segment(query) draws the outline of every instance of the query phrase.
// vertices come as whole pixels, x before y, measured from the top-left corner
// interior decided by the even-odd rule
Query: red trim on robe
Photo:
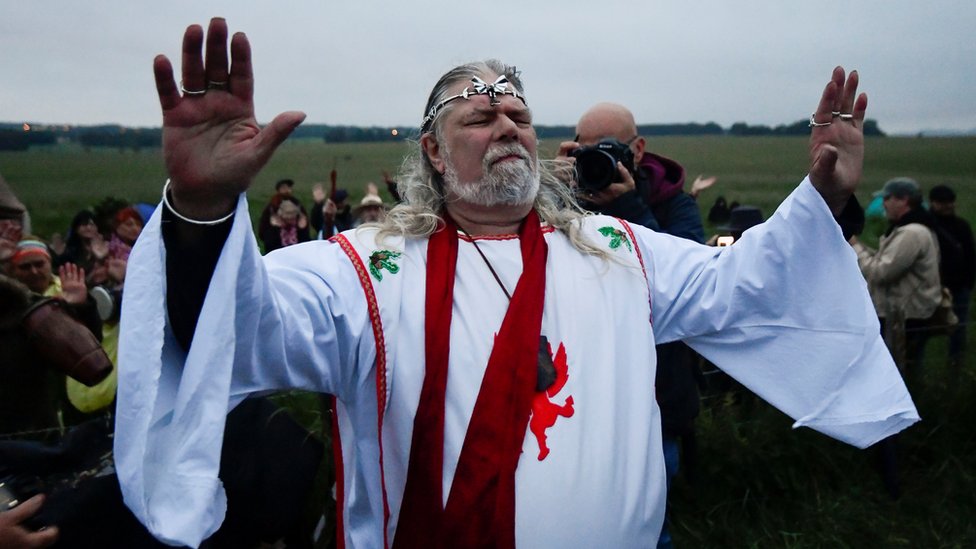
[[[647,274],[645,264],[639,247],[632,229],[629,223],[622,219],[618,219],[628,234],[634,247],[641,266],[645,281],[647,280]],[[650,314],[650,322],[653,328],[653,306],[649,283],[648,286],[648,298]]]
[[[373,329],[376,351],[376,365],[377,371],[376,378],[378,425],[379,463],[384,515],[383,528],[384,547],[389,547],[388,536],[388,527],[390,515],[385,479],[383,455],[383,421],[386,403],[386,362],[385,341],[378,304],[368,272],[355,249],[346,237],[341,234],[334,238],[349,258],[356,271],[366,298],[370,320]]]
[[[516,234],[469,236],[459,232],[458,236],[459,240],[470,242],[474,241],[513,240],[517,240],[520,236]],[[546,224],[541,224],[540,229],[544,235],[554,232],[556,230],[553,226]]]

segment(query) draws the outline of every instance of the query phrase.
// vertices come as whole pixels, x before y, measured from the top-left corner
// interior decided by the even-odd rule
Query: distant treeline
[[[132,128],[116,125],[82,126],[27,125],[20,123],[0,123],[0,150],[26,150],[32,146],[62,143],[76,143],[86,148],[105,147],[136,150],[161,146],[161,128]],[[654,124],[638,126],[638,132],[645,136],[700,136],[707,135],[724,136],[790,136],[807,135],[810,131],[807,120],[801,120],[791,124],[772,127],[764,125],[750,125],[740,121],[726,129],[715,123]],[[321,139],[329,143],[386,142],[417,138],[417,129],[405,127],[368,127],[309,124],[298,127],[292,135],[296,138],[308,138]],[[574,126],[535,126],[540,139],[573,139],[575,131]],[[876,121],[870,119],[865,121],[865,134],[871,136],[884,136]]]

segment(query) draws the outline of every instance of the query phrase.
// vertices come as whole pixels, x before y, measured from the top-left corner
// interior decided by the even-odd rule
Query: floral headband
[[[527,105],[524,96],[513,87],[509,89],[509,81],[505,75],[500,75],[494,82],[489,84],[477,76],[471,78],[474,87],[467,87],[459,94],[444,99],[431,107],[421,124],[421,133],[427,132],[440,111],[449,103],[457,99],[467,99],[472,96],[481,95],[488,95],[492,106],[499,105],[498,95],[510,95],[520,100]]]

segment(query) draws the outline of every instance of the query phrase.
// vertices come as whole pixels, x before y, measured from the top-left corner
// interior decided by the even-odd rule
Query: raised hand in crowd
[[[717,180],[717,176],[712,176],[705,178],[699,175],[692,184],[689,194],[694,198],[697,198],[700,193],[714,185]]]
[[[122,283],[124,282],[127,266],[127,262],[125,259],[117,258],[110,258],[106,261],[108,278],[117,283]]]
[[[7,549],[31,549],[48,547],[54,544],[58,538],[58,530],[56,526],[45,527],[43,530],[33,531],[22,524],[36,514],[43,504],[44,495],[35,495],[14,508],[4,512],[0,513],[0,547]]]
[[[384,183],[388,191],[393,198],[395,202],[400,202],[401,198],[397,189],[397,184],[396,182],[387,170],[382,170],[381,172]]]
[[[61,256],[65,251],[66,243],[61,233],[54,233],[51,237],[48,244],[55,256]]]
[[[73,305],[82,305],[87,301],[88,293],[84,269],[72,263],[67,263],[59,267],[58,274],[61,281],[62,293],[61,295],[66,302]]]
[[[304,113],[292,111],[279,114],[267,127],[261,128],[254,117],[251,53],[247,36],[236,32],[230,41],[230,63],[227,51],[228,28],[225,19],[215,17],[209,24],[204,55],[204,32],[200,25],[190,25],[183,37],[181,84],[177,85],[170,60],[161,54],[154,59],[154,73],[163,116],[163,155],[171,183],[173,205],[182,214],[192,218],[205,220],[217,218],[233,210],[238,194],[246,190],[274,151],[305,118]]]
[[[331,199],[327,199],[322,210],[324,217],[327,221],[334,221],[337,211],[337,205]]]
[[[834,69],[830,80],[825,88],[815,112],[811,115],[810,124],[812,128],[809,149],[811,161],[810,179],[836,216],[842,211],[859,183],[862,172],[864,152],[863,126],[867,105],[867,96],[863,93],[857,96],[858,74],[853,70],[845,80],[845,70],[839,66]]]
[[[106,258],[109,253],[109,244],[99,232],[91,239],[91,252],[96,260],[100,261]]]
[[[315,183],[312,189],[313,203],[317,204],[321,203],[326,200],[326,194],[322,183]]]
[[[23,232],[22,227],[19,222],[15,223],[10,220],[0,220],[0,261],[4,261],[15,255],[16,247],[22,236]]]

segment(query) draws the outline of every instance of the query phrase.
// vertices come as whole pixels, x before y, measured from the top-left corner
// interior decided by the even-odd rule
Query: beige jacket
[[[933,231],[921,223],[910,223],[894,229],[889,235],[881,237],[877,252],[858,241],[854,243],[860,269],[869,286],[869,291],[879,317],[899,317],[913,319],[924,319],[932,315],[941,298],[941,285],[939,273],[939,248],[937,239]]]

